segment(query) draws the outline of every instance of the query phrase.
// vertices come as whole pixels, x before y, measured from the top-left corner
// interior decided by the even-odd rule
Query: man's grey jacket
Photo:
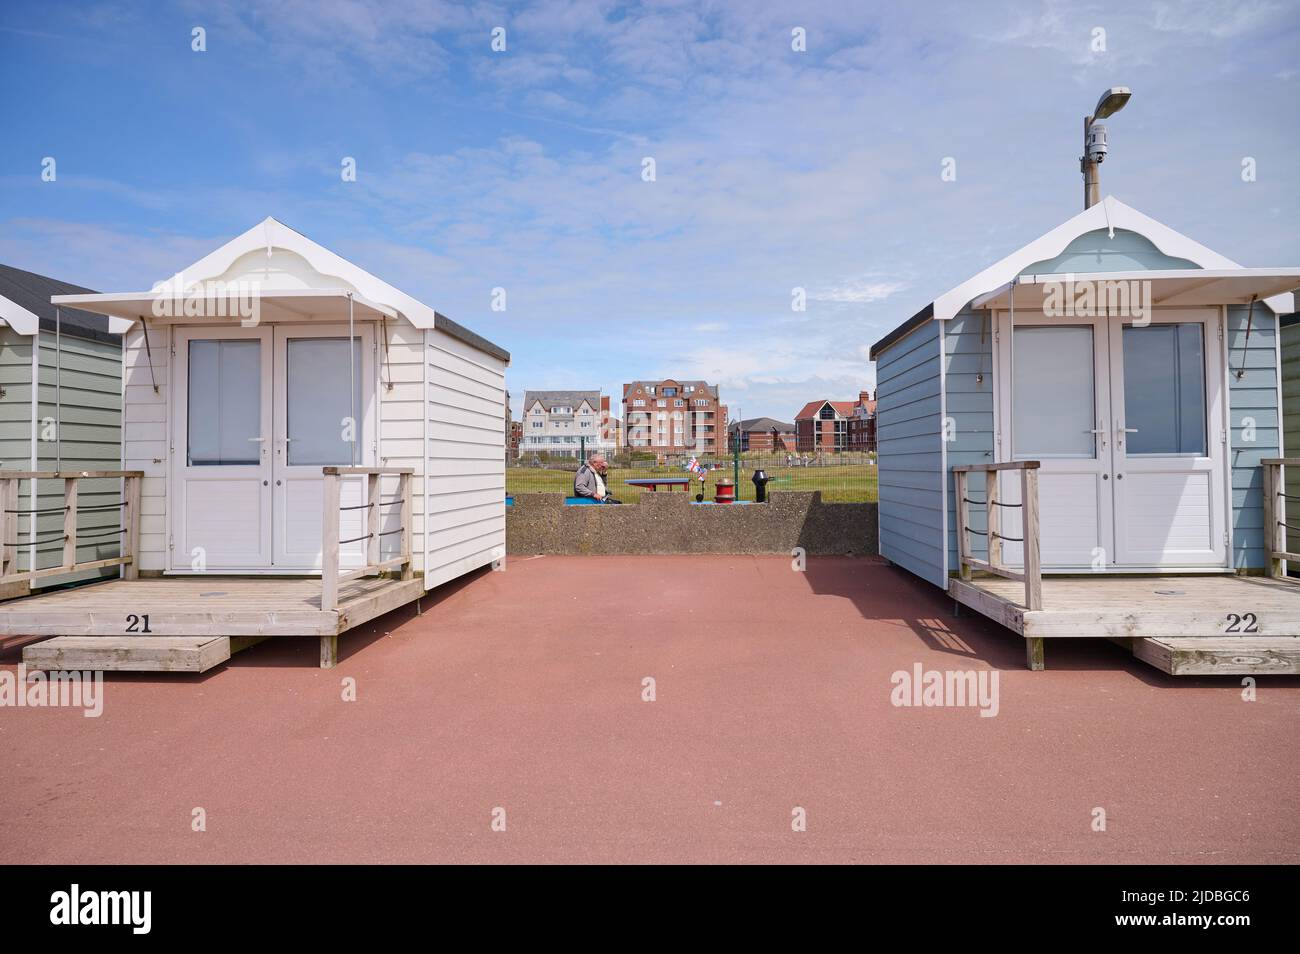
[[[574,485],[574,496],[594,498],[597,492],[598,485],[595,472],[588,464],[584,462],[575,474]]]

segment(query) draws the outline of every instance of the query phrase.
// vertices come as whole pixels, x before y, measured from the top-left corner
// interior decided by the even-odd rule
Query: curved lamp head
[[[1130,89],[1126,87],[1112,87],[1102,94],[1095,108],[1093,118],[1099,120],[1104,119],[1119,111],[1126,105],[1132,94]]]

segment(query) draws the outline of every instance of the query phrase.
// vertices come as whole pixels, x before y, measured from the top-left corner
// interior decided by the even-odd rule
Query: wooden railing
[[[957,507],[959,570],[962,580],[971,580],[972,570],[979,570],[1025,583],[1025,610],[1042,610],[1038,479],[1039,461],[1016,461],[996,464],[962,465],[953,467]],[[986,473],[985,507],[987,520],[988,560],[981,560],[971,555],[970,534],[981,532],[970,528],[970,504],[981,502],[970,500],[968,475],[973,472]],[[999,501],[999,484],[998,473],[1004,471],[1020,471],[1021,501],[1018,505]],[[1022,538],[1013,538],[1002,535],[1002,512],[1003,508],[1017,508],[1022,510]],[[1023,546],[1023,567],[1020,571],[1009,568],[1003,560],[1003,541],[1021,542]]]
[[[1285,580],[1284,561],[1300,561],[1300,553],[1288,552],[1286,531],[1290,529],[1300,533],[1300,526],[1291,526],[1286,519],[1286,506],[1285,467],[1290,466],[1300,467],[1300,458],[1262,458],[1265,543],[1267,555],[1269,576]]]
[[[338,609],[339,584],[344,581],[401,567],[401,580],[411,580],[414,575],[412,556],[412,500],[413,468],[383,468],[331,466],[323,468],[324,488],[322,542],[322,610]],[[346,540],[340,540],[342,510],[366,510],[366,534]],[[366,503],[347,507],[341,505],[342,479],[356,476],[366,477]],[[365,566],[342,573],[339,560],[341,546],[362,540],[366,542]],[[381,531],[381,508],[400,506],[400,526],[394,530]],[[400,554],[384,561],[380,559],[382,537],[400,534]],[[381,479],[386,476],[398,476],[397,497],[388,501],[380,501]]]
[[[0,588],[12,588],[14,584],[26,584],[28,589],[38,579],[91,569],[120,565],[124,579],[136,579],[138,572],[135,556],[138,548],[141,471],[22,471],[0,470],[0,558]],[[83,479],[123,479],[121,502],[79,506],[79,486]],[[63,480],[63,500],[61,506],[42,506],[39,494],[35,498],[35,506],[21,507],[20,481]],[[18,570],[18,555],[22,548],[56,541],[62,543],[62,558],[59,566],[37,569],[34,556],[27,571]],[[120,528],[104,528],[78,533],[77,518],[80,512],[121,510]],[[118,535],[121,539],[118,557],[78,562],[77,546],[91,542],[107,542]],[[29,516],[33,527],[41,515],[62,514],[61,529],[44,534],[30,532],[26,540],[19,537],[22,516]]]

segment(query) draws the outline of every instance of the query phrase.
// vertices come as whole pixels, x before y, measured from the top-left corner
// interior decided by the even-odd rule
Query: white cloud
[[[810,294],[810,298],[817,301],[860,304],[885,300],[908,287],[907,283],[901,281],[859,279],[851,280],[832,288]]]

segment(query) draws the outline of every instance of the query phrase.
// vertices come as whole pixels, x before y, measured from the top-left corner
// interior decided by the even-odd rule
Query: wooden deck
[[[401,580],[367,577],[340,584],[337,609],[322,610],[322,585],[318,578],[235,577],[205,576],[115,580],[67,589],[0,603],[0,636],[93,637],[232,637],[311,636],[322,638],[322,665],[332,665],[337,635],[418,598],[423,592],[423,579]]]
[[[1295,653],[1295,637],[1300,636],[1300,583],[1266,577],[1245,577],[1229,575],[1123,576],[1098,575],[1042,578],[1042,609],[1025,609],[1023,584],[995,576],[949,581],[949,594],[960,604],[973,609],[1026,638],[1030,668],[1042,668],[1044,638],[1101,638],[1136,641],[1206,639],[1198,654],[1227,654],[1241,666],[1248,655],[1271,661],[1258,671],[1278,672],[1277,653]],[[1132,645],[1137,656],[1158,666],[1160,659],[1175,658],[1155,647]],[[1226,656],[1222,665],[1212,670],[1207,660],[1199,671],[1231,672]]]

